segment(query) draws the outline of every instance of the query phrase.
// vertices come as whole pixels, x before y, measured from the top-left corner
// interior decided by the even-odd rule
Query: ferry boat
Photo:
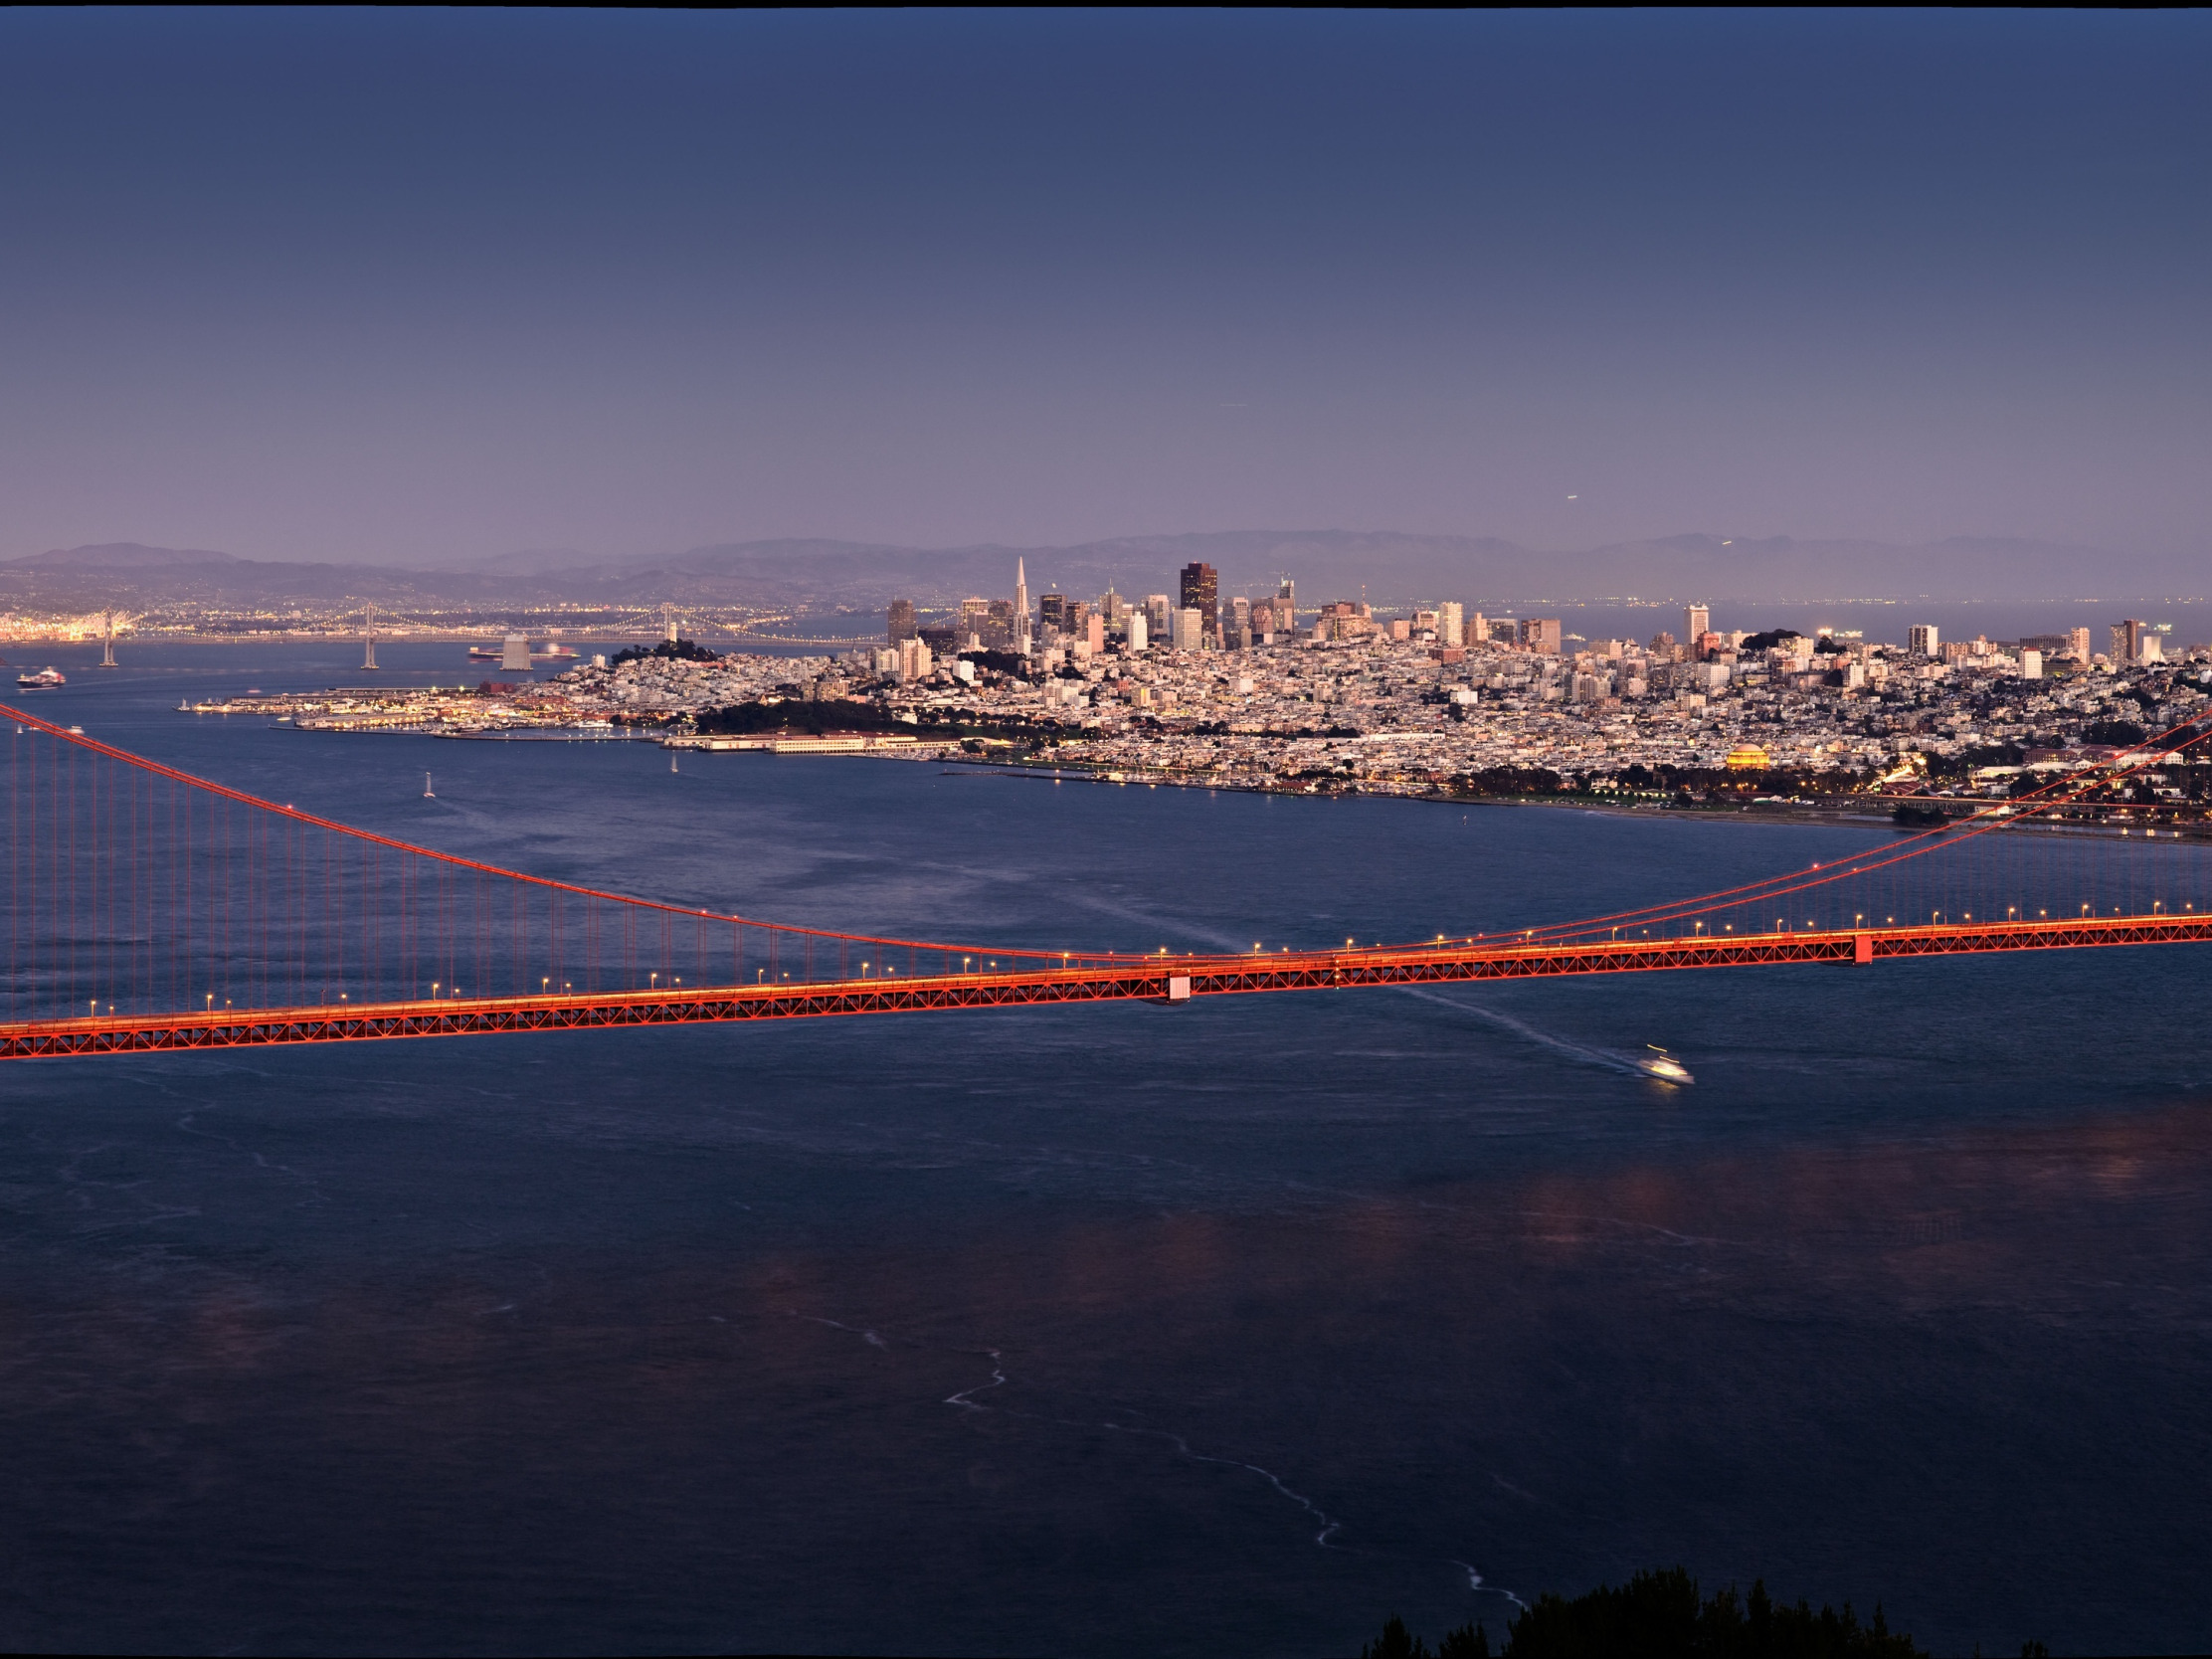
[[[1646,1075],[1672,1084],[1687,1085],[1694,1082],[1694,1078],[1688,1069],[1664,1049],[1653,1045],[1647,1045],[1651,1054],[1636,1061],[1637,1069]]]
[[[36,674],[20,674],[16,682],[20,688],[33,689],[58,687],[66,683],[66,676],[50,665]]]

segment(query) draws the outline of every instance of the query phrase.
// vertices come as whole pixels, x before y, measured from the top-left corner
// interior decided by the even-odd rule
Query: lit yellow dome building
[[[1732,750],[1725,761],[1729,770],[1764,770],[1769,768],[1770,762],[1767,752],[1761,747],[1754,745],[1742,745]]]

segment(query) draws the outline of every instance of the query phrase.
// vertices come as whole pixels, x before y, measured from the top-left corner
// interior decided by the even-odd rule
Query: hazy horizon
[[[2084,545],[2166,564],[2202,557],[2207,507],[2205,79],[2212,21],[2197,14],[796,14],[49,12],[0,17],[1,214],[2,558],[113,541],[221,549],[241,557],[438,568],[542,547],[613,559],[795,536],[909,547],[1052,546],[1277,525],[1358,525],[1573,550],[1683,535],[1925,544],[1964,535]]]

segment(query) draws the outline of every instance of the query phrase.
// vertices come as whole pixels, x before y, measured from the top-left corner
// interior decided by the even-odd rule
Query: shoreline
[[[1624,818],[1659,818],[1706,823],[1725,821],[1788,827],[1815,826],[1886,830],[1902,834],[1923,833],[1936,826],[1899,824],[1886,812],[1855,811],[1835,806],[1772,804],[1756,806],[1686,807],[1668,803],[1616,803],[1585,797],[1475,796],[1390,790],[1326,791],[1272,787],[1264,784],[1151,775],[1115,776],[1077,767],[1048,768],[921,755],[876,754],[865,758],[934,763],[963,775],[1121,787],[1197,789],[1308,799],[1387,799],[1421,805],[1586,812]],[[2212,821],[2199,826],[2118,826],[2033,819],[2005,827],[2052,834],[2196,843],[2212,841]],[[1952,823],[1964,827],[1970,820],[1963,814]]]

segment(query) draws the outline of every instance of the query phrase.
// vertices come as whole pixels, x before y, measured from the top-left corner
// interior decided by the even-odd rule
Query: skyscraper
[[[1460,645],[1464,644],[1464,610],[1460,602],[1443,602],[1438,606],[1437,613],[1436,631],[1438,643],[1443,645]]]
[[[990,627],[990,603],[981,597],[971,597],[962,602],[957,633],[958,648],[967,648],[971,639],[982,645]]]
[[[1017,556],[1016,586],[1014,607],[1014,647],[1016,653],[1025,656],[1030,653],[1032,635],[1024,561]]]
[[[1214,568],[1201,562],[1193,562],[1181,570],[1180,601],[1182,609],[1199,612],[1201,632],[1206,641],[1217,645],[1220,637],[1217,597],[1217,573]]]
[[[1563,642],[1563,624],[1560,618],[1526,619],[1520,623],[1521,643],[1530,649],[1537,652],[1556,655],[1561,652]]]
[[[1914,654],[1930,659],[1936,659],[1940,653],[1939,629],[1934,625],[1912,625],[1908,632],[1908,649]]]
[[[909,599],[894,599],[889,606],[887,635],[889,644],[895,646],[902,641],[915,638],[917,634],[914,606]]]
[[[1686,606],[1684,613],[1685,625],[1684,639],[1694,646],[1699,638],[1710,631],[1710,607],[1703,605]]]
[[[2145,649],[2146,626],[2141,620],[2129,619],[2111,627],[2112,656],[2116,665],[2135,664],[2144,660],[2148,654]]]

